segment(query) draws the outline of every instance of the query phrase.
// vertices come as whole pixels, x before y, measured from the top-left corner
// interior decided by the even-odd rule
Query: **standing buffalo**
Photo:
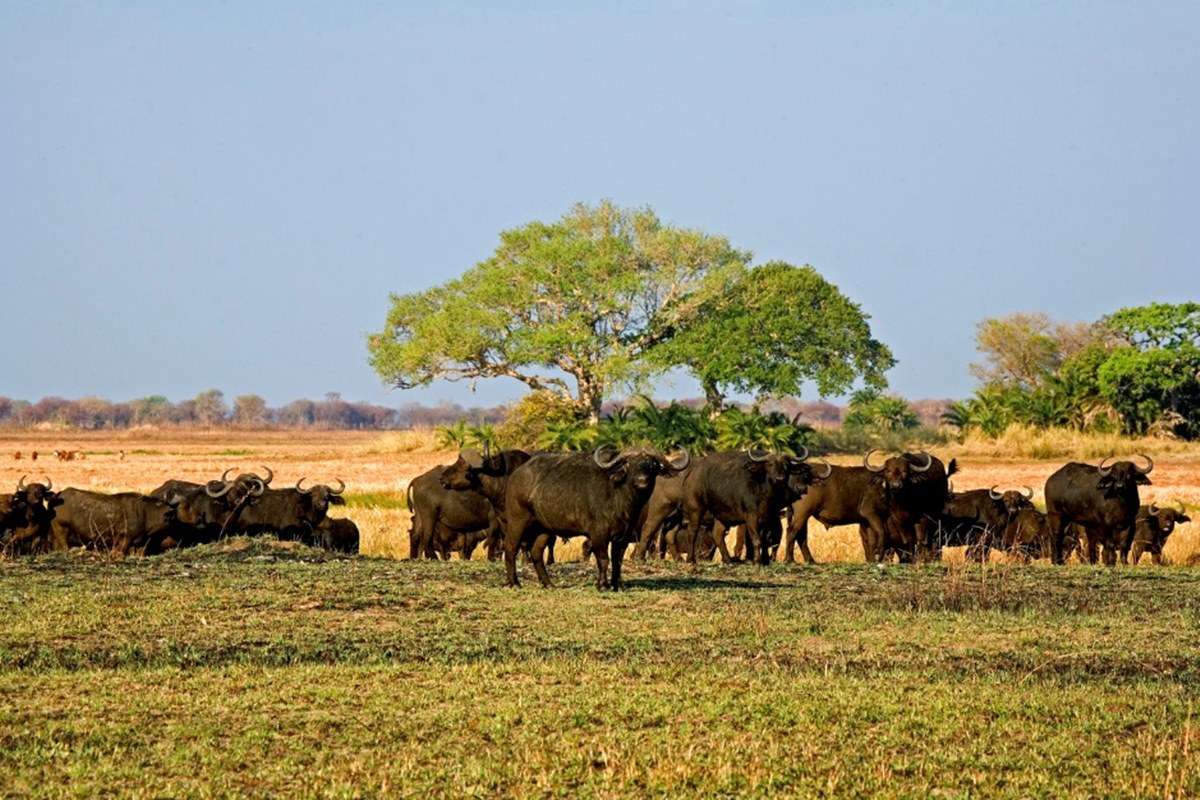
[[[1191,522],[1190,517],[1186,515],[1184,506],[1180,502],[1178,510],[1171,508],[1161,508],[1154,504],[1140,507],[1135,522],[1135,528],[1130,557],[1133,564],[1137,564],[1143,552],[1149,552],[1155,565],[1162,564],[1162,549],[1177,524]],[[1126,562],[1125,553],[1122,553],[1122,561]]]
[[[1147,465],[1141,468],[1131,461],[1117,461],[1110,464],[1108,457],[1097,466],[1074,462],[1066,464],[1048,478],[1045,489],[1048,521],[1051,531],[1051,556],[1056,565],[1064,562],[1063,544],[1069,526],[1076,525],[1082,528],[1086,537],[1086,560],[1096,564],[1098,547],[1103,546],[1103,558],[1107,565],[1115,564],[1117,554],[1127,548],[1133,533],[1133,526],[1140,504],[1137,486],[1151,484],[1148,476],[1154,466],[1153,460],[1143,455]]]
[[[656,452],[647,450],[612,452],[611,448],[601,446],[591,455],[576,453],[544,453],[535,455],[513,472],[507,482],[504,531],[505,535],[504,551],[508,586],[517,586],[516,555],[522,545],[531,545],[531,559],[543,586],[551,585],[542,555],[552,536],[586,536],[597,562],[597,587],[619,589],[621,585],[621,568],[626,546],[635,533],[636,522],[653,489],[657,476],[686,469],[689,459],[686,452],[677,460],[668,460]],[[612,579],[610,584],[608,570],[610,543],[612,547]]]
[[[949,493],[932,548],[935,558],[943,546],[966,546],[968,559],[982,561],[987,559],[989,548],[1003,547],[1003,539],[1011,517],[1022,509],[1032,506],[1033,488],[1026,486],[1023,493],[1012,489],[999,493],[995,486],[991,488]]]
[[[793,489],[793,477],[802,494],[815,480],[811,466],[806,463],[808,452],[796,457],[754,450],[710,454],[702,459],[687,474],[683,486],[682,508],[691,551],[689,560],[695,564],[702,523],[706,514],[711,514],[715,521],[713,537],[724,561],[732,560],[724,541],[724,529],[743,524],[758,563],[766,564],[769,556],[769,533],[780,526],[779,519]],[[827,477],[831,467],[825,464]]]
[[[486,541],[489,560],[496,560],[502,553],[503,535],[501,528],[505,507],[507,483],[513,472],[531,458],[530,454],[522,450],[506,450],[493,455],[486,447],[482,453],[476,450],[463,451],[456,462],[443,470],[441,476],[441,488],[458,492],[477,492],[486,499],[490,507],[488,515]],[[553,563],[553,541],[549,549],[549,563]]]
[[[126,556],[132,547],[139,546],[145,551],[154,549],[158,538],[164,537],[175,523],[175,509],[169,502],[135,493],[104,494],[69,488],[59,493],[53,502],[53,517],[50,524],[50,545],[52,550],[64,550],[69,547],[82,545],[94,549],[106,549],[119,556]]]
[[[474,549],[486,536],[492,520],[492,505],[480,491],[474,489],[452,490],[443,485],[442,474],[448,467],[438,466],[412,479],[407,490],[407,503],[412,514],[409,538],[409,557],[415,559],[420,557],[449,559],[452,550],[457,550],[464,560],[469,559]]]

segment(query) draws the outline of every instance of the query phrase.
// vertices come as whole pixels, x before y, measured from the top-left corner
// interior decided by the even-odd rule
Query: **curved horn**
[[[820,463],[825,467],[824,473],[819,474],[815,473],[813,474],[820,479],[826,479],[831,475],[832,471],[832,465],[828,462],[820,459]]]
[[[1026,490],[1025,495],[1026,500],[1032,500],[1034,496],[1034,489],[1030,486],[1026,485],[1022,487]]]
[[[798,461],[806,461],[809,457],[810,453],[809,449],[805,445],[800,445],[801,454],[795,457]]]
[[[209,481],[205,487],[206,494],[211,498],[219,498],[225,496],[232,488],[233,484],[227,481]],[[218,486],[218,489],[214,489],[214,484]]]
[[[1142,458],[1146,459],[1147,465],[1145,468],[1134,466],[1141,474],[1146,475],[1153,471],[1154,466],[1154,462],[1152,458],[1145,454],[1137,454]]]
[[[25,479],[28,475],[23,475],[20,479],[17,488],[18,492],[25,490]]]
[[[750,461],[759,462],[765,462],[770,456],[770,451],[759,448],[750,448],[745,451]]]
[[[264,487],[269,485],[273,479],[274,475],[273,471],[267,466],[263,465],[263,469],[267,472],[267,477],[263,481]]]
[[[255,497],[261,497],[264,493],[266,489],[266,484],[262,479],[256,478],[252,481],[257,485],[257,489],[250,489],[249,494]]]
[[[49,476],[46,476],[46,491],[48,492],[52,490],[53,486],[52,482]]]
[[[1151,515],[1157,515],[1160,510],[1156,503],[1152,503],[1148,505],[1148,510]]]
[[[345,491],[346,487],[345,483],[339,477],[335,477],[335,480],[339,483],[339,488],[336,490],[330,488],[330,493],[334,495],[341,495]]]
[[[303,493],[307,493],[311,490],[305,490],[301,488],[301,486],[306,477],[301,477],[297,482],[295,487],[296,491]]]
[[[617,464],[621,459],[620,451],[615,449],[610,445],[600,445],[593,453],[593,458],[598,467],[603,469],[607,469]],[[613,457],[608,460],[604,460],[602,454],[607,451],[615,451]]]
[[[875,466],[870,463],[870,459],[873,454],[878,451],[875,447],[863,456],[863,464],[870,472],[877,473],[882,471],[884,467],[883,465]]]
[[[996,491],[996,487],[994,484],[989,490],[989,495],[992,500],[999,500],[1002,498],[1003,494]]]
[[[690,464],[691,454],[687,449],[683,449],[673,458],[666,459],[668,464],[674,471],[681,471],[687,468]]]
[[[924,472],[930,469],[932,465],[933,459],[932,455],[923,450],[918,453],[926,457],[926,463],[922,466],[912,465],[912,469],[917,472]]]
[[[1113,457],[1110,456],[1103,459],[1098,466],[1098,471],[1101,476],[1107,476],[1111,470],[1111,466],[1107,467],[1104,465]]]
[[[221,479],[222,482],[227,482],[229,473],[237,470],[239,468],[233,467],[234,468],[229,468],[225,470],[222,474]]]

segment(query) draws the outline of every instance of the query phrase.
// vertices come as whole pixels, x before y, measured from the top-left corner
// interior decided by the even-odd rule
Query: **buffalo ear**
[[[1184,523],[1191,522],[1191,518],[1185,514],[1182,513],[1176,516],[1176,523]]]
[[[329,498],[329,503],[333,505],[345,505],[346,501],[342,496],[338,495],[331,495]]]
[[[1144,474],[1138,473],[1135,479],[1135,483],[1142,485],[1151,485],[1151,480],[1146,476]]]

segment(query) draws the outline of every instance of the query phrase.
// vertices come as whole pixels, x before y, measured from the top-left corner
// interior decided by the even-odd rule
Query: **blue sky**
[[[381,326],[390,291],[418,290],[452,277],[492,252],[500,229],[560,215],[576,200],[650,205],[671,222],[725,234],[757,257],[812,264],[863,306],[899,360],[891,385],[910,398],[968,394],[974,325],[982,317],[1038,309],[1065,320],[1091,319],[1123,305],[1200,297],[1200,3],[734,3],[599,4],[9,3],[0,4],[0,269],[6,288],[0,332],[8,346],[0,394],[131,397],[160,392],[180,399],[207,388],[260,393],[274,403],[336,390],[353,399],[490,403],[520,395],[517,383],[448,384],[402,393],[386,389],[366,365],[364,335]],[[678,381],[659,394],[692,394],[692,386]]]

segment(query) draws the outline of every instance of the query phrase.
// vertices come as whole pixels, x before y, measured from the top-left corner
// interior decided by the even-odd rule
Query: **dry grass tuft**
[[[1148,437],[1132,438],[1117,435],[1075,431],[1067,429],[1041,429],[1020,425],[1012,425],[1000,436],[993,440],[976,431],[971,432],[962,443],[949,445],[944,448],[949,455],[993,458],[1072,459],[1097,459],[1112,455],[1131,455],[1145,452],[1153,457],[1174,456],[1200,458],[1200,443]]]

